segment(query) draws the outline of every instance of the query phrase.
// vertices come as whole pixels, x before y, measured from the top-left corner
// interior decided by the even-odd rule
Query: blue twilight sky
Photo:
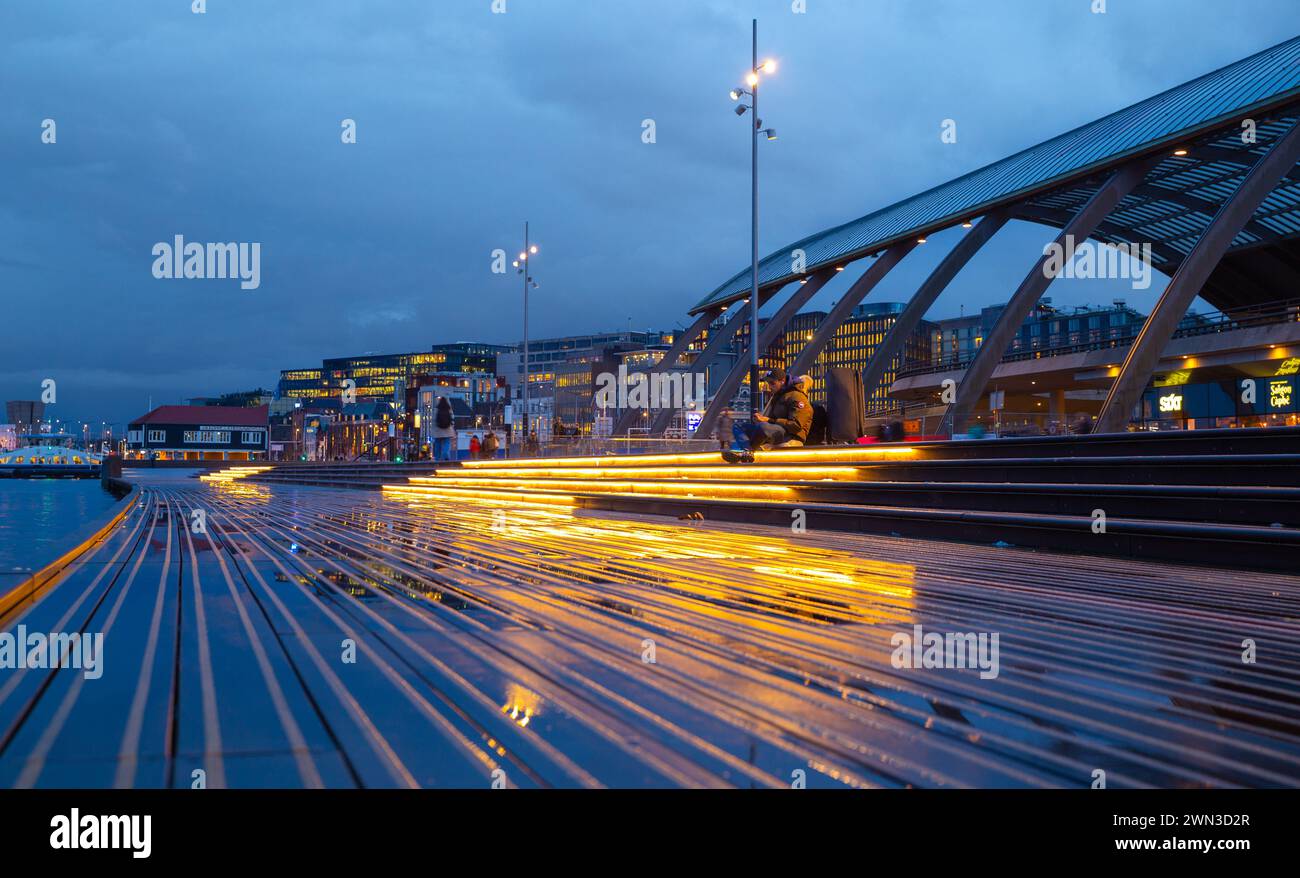
[[[806,13],[794,14],[790,0],[506,0],[503,15],[487,0],[210,0],[205,14],[193,14],[190,0],[3,0],[0,20],[0,399],[38,398],[43,378],[56,378],[60,417],[123,422],[153,404],[273,384],[280,368],[318,365],[322,357],[419,349],[456,340],[517,341],[521,332],[519,278],[491,272],[491,252],[518,250],[525,218],[542,246],[530,327],[534,336],[683,325],[687,309],[748,261],[749,137],[726,94],[749,65],[749,19],[760,19],[760,52],[778,58],[781,69],[764,85],[762,114],[781,140],[763,144],[763,252],[886,205],[1295,35],[1296,0],[1108,0],[1106,14],[1093,14],[1091,0],[806,0]],[[1007,228],[950,287],[931,317],[1005,300],[1047,238],[1045,229]],[[229,280],[157,280],[151,248],[179,234],[189,241],[260,242],[261,286],[250,291]],[[1050,292],[1057,305],[1108,301],[1117,294],[1145,308],[1159,292],[1077,280],[1056,282]],[[953,239],[941,234],[905,262],[871,298],[899,299],[935,265]],[[848,271],[811,305],[825,307],[849,281]],[[941,144],[940,125],[955,119],[958,143]],[[340,142],[343,119],[356,120],[357,143]],[[57,143],[41,143],[45,118],[56,123]],[[644,119],[656,123],[656,143],[642,143]]]

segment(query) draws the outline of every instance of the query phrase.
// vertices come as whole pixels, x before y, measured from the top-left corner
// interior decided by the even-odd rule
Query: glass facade
[[[826,396],[826,372],[829,367],[849,367],[860,371],[865,367],[897,319],[904,306],[900,303],[881,303],[859,306],[839,327],[813,365],[809,373],[814,381],[810,399],[815,404],[824,404]],[[888,391],[902,364],[925,363],[929,359],[931,324],[924,322],[906,339],[903,352],[895,356],[876,388],[865,388],[868,411],[885,408],[889,405]],[[768,351],[763,365],[789,367],[812,337],[817,327],[825,316],[825,312],[805,312],[796,315]]]
[[[431,351],[396,354],[325,359],[320,369],[282,370],[278,388],[279,396],[304,400],[339,400],[349,380],[355,383],[355,402],[392,402],[399,387],[410,385],[416,376],[439,373],[478,373],[495,374],[498,354],[509,351],[510,347],[475,343],[457,343],[432,347]]]
[[[1229,427],[1300,426],[1300,394],[1300,380],[1295,376],[1244,378],[1205,382],[1193,382],[1152,387],[1145,392],[1141,404],[1141,425],[1143,429],[1154,430]]]

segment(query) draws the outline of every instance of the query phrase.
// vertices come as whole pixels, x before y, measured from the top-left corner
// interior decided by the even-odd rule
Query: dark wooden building
[[[265,459],[268,448],[268,406],[251,407],[193,406],[171,405],[158,407],[129,424],[127,438],[127,457],[168,460],[244,460]]]

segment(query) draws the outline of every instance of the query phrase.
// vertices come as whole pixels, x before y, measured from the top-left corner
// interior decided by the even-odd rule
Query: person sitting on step
[[[729,462],[753,462],[753,450],[769,447],[802,445],[806,439],[812,422],[813,411],[808,395],[812,382],[809,376],[790,379],[782,368],[774,368],[762,380],[769,388],[771,396],[762,413],[756,414],[753,423],[734,425],[733,432],[736,440],[731,449],[723,452],[723,458]]]

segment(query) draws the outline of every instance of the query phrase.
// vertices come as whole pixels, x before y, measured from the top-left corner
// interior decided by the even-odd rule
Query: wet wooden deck
[[[94,680],[73,669],[0,671],[0,786],[189,787],[200,771],[207,787],[356,786],[789,786],[801,773],[808,786],[1090,786],[1101,769],[1109,787],[1296,786],[1300,779],[1300,578],[848,534],[694,522],[467,499],[397,498],[356,491],[199,482],[157,475],[119,526],[5,630],[104,633],[103,676]],[[999,634],[998,677],[984,680],[978,670],[895,668],[891,638],[918,625],[929,631]],[[194,509],[206,515],[206,536],[191,529]],[[1256,643],[1256,663],[1241,661],[1246,638]]]

